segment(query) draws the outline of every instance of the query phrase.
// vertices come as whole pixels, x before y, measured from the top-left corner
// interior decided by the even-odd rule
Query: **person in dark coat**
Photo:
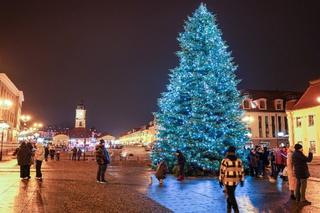
[[[307,162],[311,162],[313,158],[313,154],[311,150],[309,150],[309,154],[307,158],[303,152],[303,146],[300,144],[296,144],[294,147],[295,150],[292,155],[292,161],[297,182],[296,185],[296,201],[306,205],[310,205],[311,203],[310,201],[306,200],[305,195],[306,190],[307,186],[307,180],[310,176],[310,174],[308,168]]]
[[[179,175],[177,179],[179,181],[183,181],[184,179],[185,173],[184,175],[184,170],[186,161],[184,156],[180,150],[177,150],[175,154],[176,154],[178,162],[179,170]]]
[[[168,168],[166,163],[164,160],[162,161],[158,164],[157,169],[155,175],[158,180],[159,180],[159,184],[162,185],[163,183],[163,181],[166,177],[167,171],[168,173]]]
[[[32,151],[27,145],[24,141],[21,144],[17,153],[17,158],[18,164],[20,167],[20,178],[24,179],[22,180],[26,180],[30,179],[30,167],[31,163]]]
[[[258,156],[256,155],[256,151],[253,149],[251,149],[251,150],[248,157],[250,171],[250,175],[253,177],[258,177]]]
[[[77,149],[75,146],[72,150],[72,160],[76,160],[77,153]]]
[[[48,161],[49,151],[48,147],[46,145],[45,148],[45,153],[44,158],[45,156],[45,161]]]
[[[77,154],[77,158],[79,162],[82,154],[82,150],[79,148],[78,147]]]
[[[31,165],[35,164],[34,163],[35,149],[32,143],[31,142],[27,142],[27,146],[31,151],[31,158],[30,163],[27,170],[27,174],[30,180],[31,177],[30,174],[30,169]]]
[[[97,178],[97,182],[101,183],[105,183],[107,182],[105,179],[105,174],[107,167],[107,166],[110,162],[110,157],[108,152],[106,148],[105,147],[105,142],[103,139],[101,140],[99,145],[97,145],[95,153],[96,157],[96,161],[98,165]]]

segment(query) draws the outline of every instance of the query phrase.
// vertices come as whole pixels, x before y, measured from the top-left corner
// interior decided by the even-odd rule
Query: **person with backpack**
[[[238,184],[240,183],[240,186],[243,187],[244,183],[244,167],[242,162],[236,155],[236,149],[234,146],[230,146],[227,152],[227,156],[222,160],[220,168],[219,180],[219,184],[221,188],[225,187],[225,189],[227,196],[227,211],[231,213],[231,209],[233,209],[235,213],[239,213],[239,210],[235,195],[235,191]]]
[[[110,157],[108,152],[106,148],[105,147],[105,142],[102,138],[99,143],[96,147],[95,153],[96,159],[96,161],[98,165],[97,176],[96,181],[99,183],[103,183],[103,184],[107,182],[105,179],[105,173],[107,169],[108,164],[110,164]]]

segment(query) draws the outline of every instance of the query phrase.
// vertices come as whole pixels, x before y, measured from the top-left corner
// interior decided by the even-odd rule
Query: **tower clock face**
[[[77,110],[76,113],[76,119],[84,119],[85,115],[84,111],[82,110]]]

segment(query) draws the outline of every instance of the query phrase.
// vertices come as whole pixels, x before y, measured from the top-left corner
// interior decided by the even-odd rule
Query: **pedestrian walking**
[[[306,205],[310,205],[311,203],[310,201],[306,200],[305,195],[306,190],[307,186],[307,180],[310,176],[309,170],[308,167],[307,162],[311,162],[313,158],[313,154],[311,149],[309,149],[309,153],[307,158],[303,152],[303,146],[300,144],[295,144],[294,148],[295,150],[292,155],[292,161],[297,181],[296,188],[296,201]]]
[[[60,149],[56,150],[56,160],[59,161],[60,159]]]
[[[104,183],[108,182],[105,180],[105,173],[107,169],[107,167],[110,162],[110,157],[108,152],[106,148],[105,147],[105,142],[102,138],[100,141],[100,144],[96,146],[96,149],[95,153],[96,157],[96,161],[98,165],[97,175],[97,179],[96,181],[100,183]]]
[[[185,176],[184,170],[186,161],[184,156],[180,150],[177,150],[175,154],[177,158],[178,162],[179,170],[179,175],[177,179],[179,181],[183,181]]]
[[[155,175],[159,182],[160,186],[164,185],[163,184],[163,181],[166,177],[167,171],[168,173],[168,168],[166,163],[163,159],[162,162],[161,160],[157,167]]]
[[[42,163],[45,158],[45,149],[41,143],[37,143],[36,148],[35,155],[36,171],[36,179],[38,180],[42,180],[42,174],[41,169]]]
[[[231,212],[232,208],[233,209],[235,213],[239,213],[238,205],[236,200],[235,193],[236,188],[239,183],[240,183],[241,188],[244,184],[244,168],[242,162],[236,155],[236,149],[233,145],[228,148],[227,156],[222,160],[220,168],[219,183],[221,189],[224,185],[227,196],[227,212]]]
[[[54,160],[55,153],[55,149],[54,146],[50,146],[49,151],[51,160]]]
[[[287,171],[288,179],[290,194],[290,198],[294,200],[296,199],[295,195],[296,183],[296,177],[294,171],[293,163],[292,160],[292,156],[294,151],[294,147],[292,146],[291,146],[288,151],[287,160]]]
[[[82,154],[82,150],[79,148],[78,147],[77,154],[77,158],[79,162]]]
[[[45,158],[45,161],[48,161],[49,151],[48,146],[45,146],[45,156],[44,154]]]
[[[75,146],[72,150],[72,160],[76,160],[77,153],[77,149]]]
[[[30,171],[30,167],[31,161],[32,152],[25,142],[24,140],[20,145],[19,149],[17,153],[17,158],[18,164],[20,167],[20,178],[24,179],[22,180],[26,180],[30,179],[30,173],[27,172]]]
[[[27,168],[27,174],[29,179],[31,178],[30,173],[31,164],[32,166],[35,162],[35,156],[34,158],[35,154],[35,149],[32,143],[29,141],[28,143],[27,141],[27,146],[31,151],[31,156],[30,163]]]

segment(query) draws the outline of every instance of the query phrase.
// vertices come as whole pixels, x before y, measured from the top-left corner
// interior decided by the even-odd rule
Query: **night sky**
[[[101,131],[109,132],[116,135],[135,127],[145,124],[152,119],[152,112],[157,111],[157,100],[165,89],[168,79],[169,69],[174,68],[178,62],[175,53],[178,49],[176,38],[183,29],[184,20],[199,6],[200,1],[174,0],[164,1],[69,1],[8,1],[2,0],[0,6],[0,71],[6,73],[19,89],[24,91],[25,99],[22,111],[32,114],[35,118],[47,124],[74,125],[74,108],[83,98],[88,110],[88,127],[95,126]],[[268,1],[211,0],[203,2],[216,14],[219,26],[223,33],[223,38],[228,44],[236,63],[239,67],[237,73],[242,82],[239,86],[240,89],[270,89],[303,91],[308,86],[308,81],[320,77],[320,5],[319,1],[274,0]]]

